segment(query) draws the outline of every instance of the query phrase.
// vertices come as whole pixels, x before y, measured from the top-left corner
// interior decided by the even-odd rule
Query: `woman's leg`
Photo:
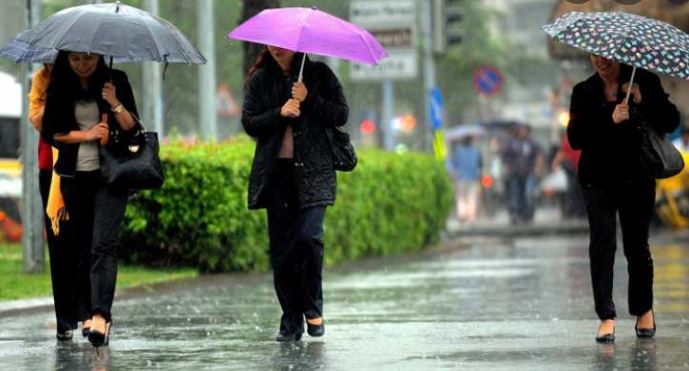
[[[73,297],[77,305],[77,319],[82,322],[91,318],[90,262],[91,241],[93,233],[94,201],[97,184],[94,180],[97,176],[87,173],[78,173],[73,177],[61,177],[61,189],[67,211],[69,215],[69,220],[61,225],[61,241],[66,251],[70,251],[69,256],[72,286]]]
[[[298,210],[292,170],[293,164],[288,161],[280,161],[275,176],[269,197],[267,213],[270,243],[270,259],[273,272],[275,291],[283,312],[281,320],[280,333],[283,338],[292,336],[299,337],[303,331],[303,323],[298,276],[298,263],[294,251],[294,231]]]
[[[297,223],[296,248],[299,253],[299,257],[301,262],[301,272],[300,293],[302,298],[303,312],[304,316],[308,319],[314,319],[321,318],[323,314],[322,280],[324,252],[323,235],[323,225],[326,207],[314,207],[301,210],[297,219]]]
[[[648,242],[650,222],[654,207],[655,199],[655,182],[651,180],[633,182],[623,189],[621,193],[623,198],[620,203],[620,219],[624,248],[624,252],[628,262],[629,284],[628,294],[629,310],[632,315],[640,316],[651,310],[653,303],[653,262]]]
[[[127,203],[127,192],[112,190],[101,185],[96,192],[94,208],[94,228],[91,252],[91,268],[90,272],[91,282],[91,315],[101,315],[107,323],[111,321],[111,309],[115,291],[117,271],[117,251],[122,223]]]
[[[595,307],[596,313],[601,320],[616,319],[616,311],[612,296],[613,288],[613,280],[614,262],[616,247],[616,206],[611,193],[607,190],[591,186],[585,186],[583,194],[587,209],[590,231],[589,256]]]

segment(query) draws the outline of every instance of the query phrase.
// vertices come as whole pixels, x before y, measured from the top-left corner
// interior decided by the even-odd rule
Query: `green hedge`
[[[269,267],[267,254],[268,244],[265,211],[251,211],[247,209],[247,182],[255,145],[247,138],[243,137],[226,143],[194,145],[173,144],[163,146],[161,153],[166,172],[166,182],[162,190],[143,192],[128,204],[120,256],[128,261],[153,265],[184,265],[197,266],[203,271],[265,270]],[[452,206],[452,187],[443,165],[427,155],[413,153],[397,154],[375,150],[361,151],[359,165],[353,173],[338,173],[338,192],[336,205],[327,210],[325,225],[326,265],[366,256],[416,250],[437,240]]]

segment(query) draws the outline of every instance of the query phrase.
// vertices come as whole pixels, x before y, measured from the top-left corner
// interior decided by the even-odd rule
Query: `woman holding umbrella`
[[[84,289],[79,290],[79,321],[91,321],[89,340],[96,347],[107,343],[112,320],[111,313],[117,270],[117,250],[118,238],[127,202],[127,191],[112,189],[104,185],[101,179],[99,156],[99,146],[107,143],[109,150],[118,151],[117,145],[126,141],[108,143],[109,132],[116,132],[121,138],[134,130],[138,115],[131,87],[125,73],[107,68],[102,55],[62,51],[57,56],[48,87],[42,130],[43,137],[59,150],[59,155],[55,165],[55,172],[61,176],[61,189],[69,217],[66,233],[78,259],[78,279]]]
[[[303,82],[297,79],[303,54],[268,45],[247,76],[245,100],[243,106],[242,122],[246,132],[258,141],[249,182],[249,207],[253,209],[267,208],[271,264],[273,269],[275,290],[283,312],[277,341],[299,341],[302,335],[305,317],[310,336],[322,336],[324,332],[322,286],[323,254],[323,224],[326,206],[334,204],[336,189],[336,176],[325,131],[327,127],[343,126],[347,121],[348,107],[338,79],[325,64],[305,60]]]
[[[582,150],[578,174],[587,210],[590,228],[590,264],[596,313],[601,320],[596,337],[597,342],[609,343],[614,341],[616,310],[612,299],[613,269],[616,246],[616,215],[619,214],[624,251],[628,263],[629,283],[628,297],[630,313],[637,317],[635,329],[637,337],[649,338],[654,336],[656,327],[653,310],[653,263],[648,242],[650,222],[654,207],[655,193],[655,180],[641,171],[639,163],[641,148],[639,124],[644,119],[660,133],[668,133],[675,129],[679,122],[679,115],[675,105],[670,102],[657,76],[650,72],[638,69],[628,101],[625,97],[633,69],[616,61],[592,54],[590,60],[596,72],[590,78],[574,86],[571,100],[568,138],[573,148]]]

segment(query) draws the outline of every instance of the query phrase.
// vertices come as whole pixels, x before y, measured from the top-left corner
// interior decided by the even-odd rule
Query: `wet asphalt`
[[[80,336],[67,343],[54,340],[55,322],[51,311],[30,312],[0,317],[0,370],[417,370],[689,370],[689,240],[666,234],[652,240],[656,267],[655,301],[658,329],[656,340],[637,340],[634,335],[634,320],[626,310],[627,277],[624,256],[618,252],[615,276],[615,299],[618,310],[617,340],[614,345],[597,345],[594,340],[597,323],[591,296],[586,235],[521,238],[468,238],[451,242],[449,246],[410,256],[368,260],[325,271],[325,304],[326,336],[288,344],[274,342],[280,314],[270,275],[220,275],[145,290],[115,302],[111,346],[95,350]]]

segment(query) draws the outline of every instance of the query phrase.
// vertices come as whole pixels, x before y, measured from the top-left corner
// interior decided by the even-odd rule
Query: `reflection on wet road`
[[[445,369],[514,370],[644,370],[689,369],[689,246],[657,242],[653,248],[656,266],[655,305],[659,329],[657,340],[639,341],[633,335],[634,319],[627,314],[626,293],[626,264],[621,253],[617,256],[615,299],[620,317],[617,328],[617,343],[613,346],[599,346],[592,340],[598,323],[593,312],[585,237],[556,237],[514,240],[475,239],[469,247],[426,254],[406,259],[374,260],[326,274],[326,336],[319,339],[307,338],[296,344],[277,344],[273,339],[277,329],[279,312],[269,276],[218,276],[146,297],[116,302],[112,345],[96,353],[83,338],[61,345],[54,340],[54,321],[50,313],[0,318],[0,370],[133,370],[146,369],[179,370],[273,369],[280,370],[440,370]]]

